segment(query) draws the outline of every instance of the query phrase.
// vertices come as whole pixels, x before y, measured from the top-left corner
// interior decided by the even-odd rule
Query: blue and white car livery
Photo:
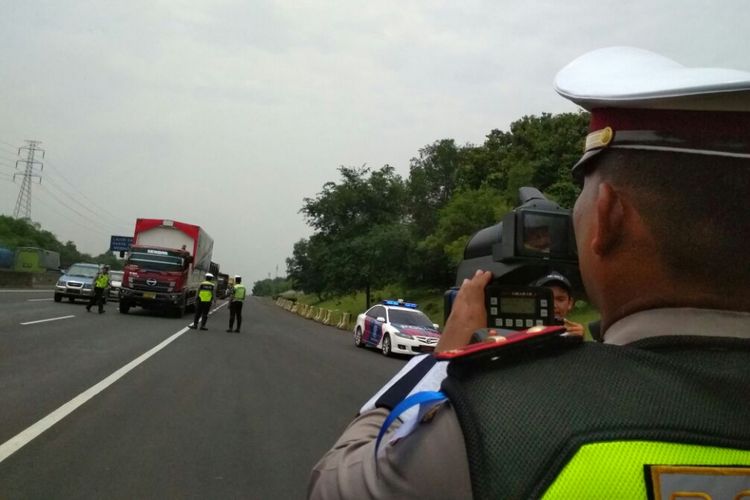
[[[434,323],[422,312],[417,309],[417,305],[399,300],[387,300],[373,306],[365,312],[358,315],[354,330],[354,342],[357,347],[372,347],[380,349],[383,354],[387,356],[393,353],[412,355],[433,351],[440,337],[438,325]]]

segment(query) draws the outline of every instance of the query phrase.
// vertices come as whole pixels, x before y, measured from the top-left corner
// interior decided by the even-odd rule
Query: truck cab
[[[127,313],[131,306],[140,306],[149,309],[159,309],[170,308],[182,315],[189,304],[185,292],[186,287],[189,281],[189,270],[192,259],[189,253],[185,250],[179,250],[156,247],[142,247],[136,246],[131,248],[127,256],[121,290],[120,312]]]

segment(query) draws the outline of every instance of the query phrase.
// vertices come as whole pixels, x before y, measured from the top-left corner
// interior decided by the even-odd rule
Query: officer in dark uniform
[[[97,304],[99,315],[105,312],[104,308],[105,298],[105,292],[110,282],[108,271],[110,266],[104,265],[101,271],[97,276],[94,282],[94,293],[86,307],[87,312],[90,312],[92,306]]]
[[[206,273],[204,281],[199,285],[198,294],[195,304],[196,311],[195,312],[194,322],[189,327],[193,329],[197,329],[199,321],[201,321],[200,330],[207,330],[206,325],[208,315],[215,296],[215,286],[213,282],[214,277],[212,273]]]
[[[648,51],[621,47],[595,51],[578,58],[557,75],[556,90],[593,113],[584,155],[572,172],[583,187],[573,212],[581,274],[589,297],[601,312],[601,342],[579,342],[573,347],[558,345],[504,355],[501,347],[487,363],[460,354],[476,329],[487,325],[483,290],[493,277],[481,270],[462,284],[437,350],[458,352],[458,357],[446,367],[432,357],[415,358],[369,402],[313,470],[308,493],[313,498],[745,498],[750,490],[750,355],[750,296],[745,292],[750,276],[745,247],[750,235],[750,73],[717,69],[690,69]],[[384,426],[391,410],[409,393],[420,397],[419,411]]]

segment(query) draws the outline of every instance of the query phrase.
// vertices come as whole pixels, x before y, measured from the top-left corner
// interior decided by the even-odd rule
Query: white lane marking
[[[28,325],[46,322],[59,320],[63,319],[67,319],[75,317],[75,315],[68,315],[66,316],[58,317],[39,320],[27,322],[20,323],[20,325]]]
[[[55,290],[51,288],[50,289],[46,289],[30,290],[26,289],[18,290],[8,289],[4,289],[0,290],[0,293],[47,293],[52,292]]]
[[[185,327],[148,351],[116,371],[101,381],[74,398],[7,441],[0,446],[0,463],[44,432],[125,375],[130,371],[164,348],[190,329]],[[210,312],[217,311],[224,303]]]
[[[35,302],[44,301],[51,301],[54,299],[52,298],[40,298],[36,299],[27,299],[27,301]]]

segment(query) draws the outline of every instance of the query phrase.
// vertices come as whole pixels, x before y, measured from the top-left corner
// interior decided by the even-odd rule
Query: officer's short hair
[[[604,179],[632,194],[632,201],[657,241],[661,260],[671,278],[677,281],[689,280],[714,289],[728,288],[738,289],[750,280],[750,268],[742,263],[746,250],[746,242],[750,240],[750,224],[746,221],[750,210],[750,159],[654,151],[611,149],[593,160],[594,166]]]

